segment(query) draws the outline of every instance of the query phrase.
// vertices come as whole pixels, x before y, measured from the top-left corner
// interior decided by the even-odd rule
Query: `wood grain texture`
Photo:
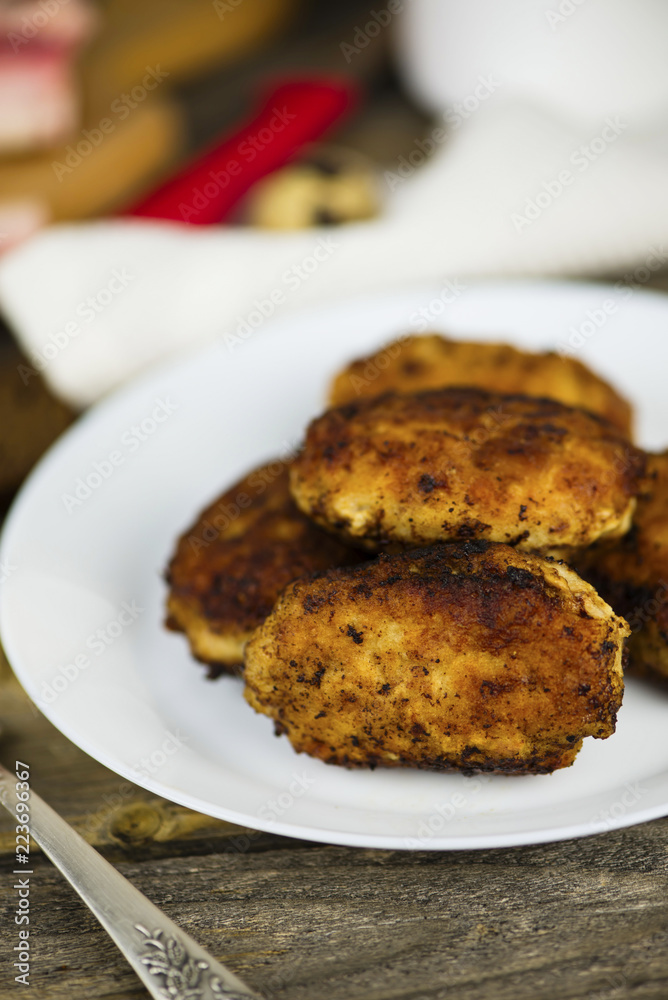
[[[666,837],[668,824],[662,821],[634,831],[556,846],[461,854],[413,854],[311,846],[296,851],[279,844],[270,850],[119,864],[123,873],[202,944],[268,997],[380,1000],[384,998],[520,998],[664,997],[668,994]],[[37,948],[33,979],[41,996],[53,998],[144,996],[132,974],[77,898],[46,863],[36,865],[33,940]]]
[[[455,853],[371,851],[314,845],[242,829],[174,805],[119,778],[74,747],[36,711],[3,664],[0,668],[0,721],[3,725],[0,758],[12,765],[16,757],[30,762],[33,787],[170,917],[265,996],[279,1000],[488,1000],[633,1000],[668,997],[668,819],[580,841],[505,850]],[[32,990],[42,1000],[133,1000],[147,995],[127,964],[67,883],[35,848],[31,898]],[[0,999],[22,995],[12,976],[14,824],[3,814],[0,825]]]

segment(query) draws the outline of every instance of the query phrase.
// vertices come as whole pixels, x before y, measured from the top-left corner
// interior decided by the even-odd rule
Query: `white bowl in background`
[[[668,36],[668,4],[663,0],[407,0],[393,19],[398,65],[411,95],[425,108],[436,113],[468,101],[471,107],[481,80],[497,80],[497,94],[543,107],[566,121],[597,134],[609,116],[620,115],[638,129],[665,133],[668,120],[668,60],[665,53]]]

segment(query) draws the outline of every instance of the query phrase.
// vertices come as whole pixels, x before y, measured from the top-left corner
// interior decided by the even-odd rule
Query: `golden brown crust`
[[[203,512],[192,527],[180,538],[167,572],[169,587],[167,626],[186,633],[195,657],[213,666],[210,677],[222,672],[239,672],[245,643],[270,612],[280,591],[288,584],[303,574],[357,561],[359,556],[330,536],[323,533],[298,511],[289,494],[287,465],[277,460],[253,471],[229,489]]]
[[[454,388],[409,395],[386,394],[330,410],[310,425],[304,446],[291,469],[291,490],[300,508],[319,524],[352,543],[376,548],[393,542],[404,546],[475,537],[516,545],[527,550],[560,551],[587,546],[602,537],[619,537],[629,529],[645,461],[643,454],[623,439],[606,421],[550,400],[494,394],[479,390]]]
[[[582,553],[576,561],[578,570],[593,583],[618,612],[628,618],[633,634],[629,642],[630,664],[635,670],[645,673],[657,673],[668,678],[668,452],[661,454],[648,456],[646,487],[639,498],[632,528],[628,535],[614,544],[596,546]]]
[[[632,411],[628,402],[610,385],[577,360],[553,352],[539,353],[526,352],[504,344],[490,344],[452,340],[437,334],[401,338],[369,356],[353,362],[336,376],[330,390],[330,405],[335,406],[391,391],[410,393],[450,386],[472,387],[502,393],[551,398],[570,406],[584,408],[607,419],[630,439],[632,430]]]
[[[627,627],[585,582],[563,564],[519,552],[511,547],[478,541],[383,556],[362,566],[332,571],[291,584],[246,648],[245,697],[256,710],[273,718],[278,732],[285,732],[296,750],[345,767],[406,766],[435,769],[491,770],[509,773],[544,773],[572,764],[586,735],[604,739],[613,733],[623,691],[621,662]]]

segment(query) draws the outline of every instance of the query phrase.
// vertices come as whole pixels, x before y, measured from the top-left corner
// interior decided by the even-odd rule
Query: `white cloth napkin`
[[[634,131],[630,123],[612,116],[593,133],[581,134],[532,108],[490,99],[445,140],[441,131],[434,133],[434,154],[422,166],[420,146],[386,172],[387,207],[382,219],[339,228],[285,233],[223,227],[204,229],[142,221],[108,221],[49,227],[0,259],[0,305],[35,370],[40,370],[56,392],[75,406],[86,406],[157,359],[221,338],[233,346],[269,318],[312,302],[405,284],[508,275],[582,275],[657,267],[668,262],[668,146]]]

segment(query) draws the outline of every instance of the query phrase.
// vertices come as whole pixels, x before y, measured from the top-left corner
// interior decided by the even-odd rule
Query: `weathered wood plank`
[[[668,821],[661,821],[630,831],[620,831],[590,840],[529,848],[458,854],[419,854],[326,847],[166,859],[118,866],[132,881],[189,932],[266,995],[287,1000],[425,998],[513,1000],[609,997],[662,997],[668,996]],[[40,994],[56,1000],[145,995],[75,895],[46,862],[39,861],[33,879],[34,982]],[[9,927],[7,894],[2,893],[3,927]],[[4,861],[3,887],[12,882]]]

